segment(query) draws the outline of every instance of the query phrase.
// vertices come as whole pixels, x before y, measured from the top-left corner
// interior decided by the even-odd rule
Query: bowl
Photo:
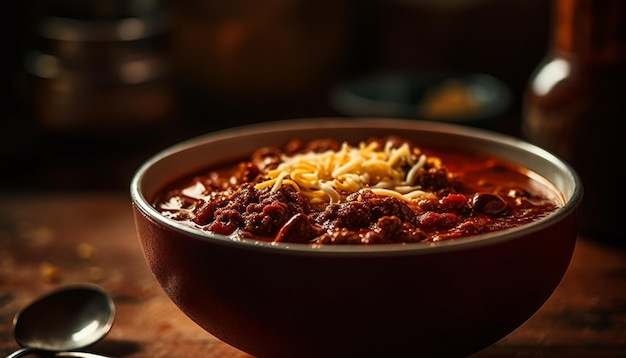
[[[479,127],[487,127],[506,112],[511,104],[511,90],[504,82],[486,73],[456,72],[412,71],[414,72],[392,72],[374,73],[349,80],[336,86],[331,92],[330,101],[333,106],[340,114],[353,117],[383,117],[406,118],[447,122]]]
[[[431,356],[466,356],[491,345],[509,334],[533,315],[551,295],[567,270],[576,241],[582,191],[580,179],[568,164],[545,150],[513,137],[475,128],[425,121],[382,118],[313,118],[263,123],[228,129],[189,139],[155,154],[139,167],[132,179],[130,192],[138,236],[146,262],[166,294],[192,320],[209,333],[240,350],[259,357]],[[273,243],[244,239],[237,240],[196,230],[164,217],[151,205],[159,191],[172,182],[201,168],[244,158],[261,145],[280,144],[296,136],[305,140],[330,136],[342,140],[359,140],[382,133],[408,137],[425,146],[440,143],[499,156],[520,164],[546,178],[560,191],[565,203],[559,210],[538,221],[513,229],[455,240],[426,243],[380,245],[331,245],[316,247],[305,244]]]

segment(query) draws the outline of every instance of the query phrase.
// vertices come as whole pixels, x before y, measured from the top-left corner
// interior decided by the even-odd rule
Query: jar
[[[350,0],[322,0],[264,1],[244,0],[222,1],[187,0],[168,0],[169,10],[176,25],[172,32],[173,69],[187,100],[194,98],[188,105],[198,108],[199,112],[213,114],[220,108],[225,108],[230,117],[237,116],[234,112],[245,112],[247,116],[256,117],[267,109],[283,108],[294,102],[306,102],[329,86],[342,70],[351,45],[354,16]]]
[[[171,111],[171,91],[169,77],[169,63],[166,53],[168,25],[167,17],[156,0],[111,1],[95,0],[63,0],[54,2],[45,2],[32,11],[32,26],[29,45],[23,60],[27,87],[28,114],[44,132],[52,134],[102,135],[106,133],[126,133],[157,124],[165,120]]]
[[[531,76],[523,103],[522,134],[526,139],[551,151],[569,161],[582,178],[584,189],[583,212],[580,229],[583,235],[615,241],[624,236],[621,224],[625,214],[626,190],[622,187],[625,183],[623,166],[625,162],[620,144],[622,140],[626,121],[626,36],[626,2],[619,0],[553,0],[552,36],[546,56]]]

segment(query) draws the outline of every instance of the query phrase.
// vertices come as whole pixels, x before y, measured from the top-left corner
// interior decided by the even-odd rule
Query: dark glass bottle
[[[624,173],[625,155],[624,157],[626,112],[626,0],[554,0],[552,31],[552,39],[546,56],[531,77],[525,97],[522,124],[522,132],[526,139],[554,152],[569,161],[581,176],[584,186],[583,215],[581,221],[581,234],[591,237],[626,242],[625,227],[621,224],[626,221],[626,179]]]

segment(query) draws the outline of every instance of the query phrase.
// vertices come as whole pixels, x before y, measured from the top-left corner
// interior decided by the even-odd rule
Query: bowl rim
[[[343,117],[319,117],[315,118],[300,118],[242,125],[210,132],[181,141],[157,152],[143,162],[132,176],[130,184],[130,195],[132,205],[152,221],[193,239],[228,246],[234,246],[244,249],[268,251],[287,254],[353,257],[432,254],[441,252],[458,251],[506,242],[543,229],[566,218],[578,208],[582,200],[583,192],[582,182],[578,174],[568,162],[554,153],[516,137],[498,132],[454,124],[410,119],[379,117],[361,117],[348,119]],[[278,130],[283,131],[342,128],[343,129],[368,127],[416,130],[443,131],[447,134],[467,136],[520,148],[536,156],[540,156],[551,162],[555,167],[569,175],[569,180],[575,184],[570,198],[555,212],[534,222],[505,230],[456,239],[424,243],[385,244],[367,245],[326,245],[316,246],[304,243],[278,243],[249,239],[234,239],[227,236],[201,231],[165,217],[156,210],[142,193],[142,183],[148,170],[158,162],[172,155],[211,141],[234,139],[244,134],[268,134]]]

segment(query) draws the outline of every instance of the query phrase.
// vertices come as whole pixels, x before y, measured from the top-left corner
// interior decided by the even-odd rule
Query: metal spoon
[[[56,354],[60,356],[87,357],[104,357],[89,353],[73,352],[95,343],[104,337],[109,331],[113,323],[115,314],[115,307],[112,298],[102,289],[93,285],[74,285],[55,290],[34,301],[15,315],[13,322],[14,338],[22,348],[9,355],[5,358],[15,358],[30,354]]]

